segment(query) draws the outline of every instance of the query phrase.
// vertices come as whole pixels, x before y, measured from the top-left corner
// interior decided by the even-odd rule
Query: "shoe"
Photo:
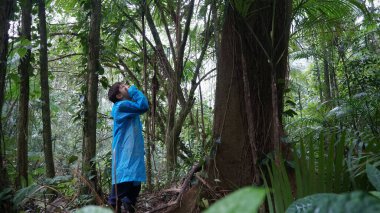
[[[127,213],[134,213],[135,212],[135,208],[132,204],[124,203],[123,202],[123,206]]]

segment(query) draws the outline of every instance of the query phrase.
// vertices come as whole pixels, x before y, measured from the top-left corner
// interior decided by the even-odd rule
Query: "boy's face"
[[[129,95],[128,90],[130,86],[126,84],[121,84],[119,87],[119,93],[116,97],[120,100],[130,100],[130,96]]]

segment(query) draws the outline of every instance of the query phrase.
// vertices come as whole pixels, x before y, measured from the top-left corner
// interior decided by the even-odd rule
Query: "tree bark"
[[[20,188],[22,181],[27,187],[28,183],[28,159],[27,155],[28,149],[28,135],[29,101],[29,74],[32,70],[32,67],[30,63],[31,57],[31,49],[28,49],[26,55],[22,58],[18,69],[20,77],[20,96],[18,114],[18,122],[17,153],[17,167],[16,188]],[[32,6],[32,1],[30,0],[20,1],[21,5],[22,14],[21,25],[21,32],[20,36],[27,40],[31,41],[31,30],[32,18],[31,14]]]
[[[0,174],[4,174],[0,176],[0,192],[9,185],[8,172],[7,174],[6,166],[4,163],[5,156],[3,154],[4,135],[3,130],[2,110],[4,102],[4,98],[6,81],[7,61],[8,45],[8,41],[9,37],[8,32],[10,25],[9,21],[13,12],[13,7],[15,2],[12,0],[4,0],[6,1],[1,1],[0,6]],[[4,206],[0,206],[0,208],[7,208]]]
[[[54,162],[52,148],[52,137],[50,111],[49,85],[48,72],[48,59],[47,38],[46,19],[45,4],[45,0],[38,0],[39,14],[38,12],[39,19],[39,23],[40,45],[40,72],[41,94],[42,111],[43,131],[44,150],[46,169],[46,176],[52,179],[55,175]]]
[[[212,151],[211,160],[208,166],[208,173],[211,181],[217,179],[221,181],[218,185],[225,189],[232,190],[236,188],[254,183],[260,184],[259,163],[270,152],[274,151],[275,145],[280,150],[280,139],[282,132],[281,114],[283,109],[284,82],[288,72],[287,64],[291,11],[291,0],[280,1],[274,0],[272,1],[254,1],[247,3],[249,8],[246,16],[231,4],[227,6],[222,34],[220,62],[217,78],[213,135],[215,143]]]
[[[100,35],[101,13],[101,0],[91,0],[91,12],[90,29],[88,43],[89,47],[88,58],[88,67],[86,99],[85,107],[84,128],[83,158],[82,167],[82,171],[84,172],[84,176],[88,179],[92,186],[91,187],[97,191],[99,190],[97,183],[96,163],[95,159],[96,153],[96,134],[97,114],[98,100],[97,102],[98,88],[98,72],[101,68],[99,59],[100,51]]]

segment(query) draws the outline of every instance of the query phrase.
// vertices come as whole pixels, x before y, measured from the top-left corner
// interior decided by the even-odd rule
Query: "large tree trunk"
[[[98,72],[101,67],[99,60],[100,48],[100,35],[101,13],[101,0],[91,0],[91,16],[89,37],[88,46],[89,44],[88,61],[87,90],[85,107],[84,128],[84,132],[83,155],[82,169],[84,176],[88,179],[90,184],[93,189],[98,190],[97,184],[96,163],[94,159],[96,155],[96,134],[97,114],[98,100],[97,102],[98,84]]]
[[[42,110],[43,132],[44,150],[46,169],[46,176],[52,179],[55,175],[54,162],[52,148],[52,138],[50,112],[49,84],[48,77],[48,60],[47,37],[46,23],[45,6],[45,0],[39,0],[38,4],[39,10],[38,17],[39,15],[39,22],[40,44],[40,72],[41,94]]]
[[[13,12],[14,0],[3,0],[0,4],[0,174],[2,174],[0,177],[0,191],[2,191],[6,186],[7,188],[9,183],[8,174],[6,169],[6,165],[3,164],[5,156],[3,156],[3,148],[4,140],[2,116],[2,109],[4,102],[4,97],[6,81],[7,62],[8,44],[8,40],[9,36],[8,34],[9,26],[9,22],[11,15]],[[0,206],[0,209],[6,207]]]
[[[228,3],[225,16],[225,20],[222,34],[220,64],[217,76],[214,127],[213,135],[215,143],[212,155],[213,158],[209,164],[208,169],[210,180],[221,179],[220,185],[226,189],[234,189],[242,186],[260,182],[260,175],[259,164],[261,159],[265,158],[266,154],[280,148],[279,140],[282,132],[281,115],[283,104],[283,98],[284,82],[288,72],[287,67],[288,45],[290,24],[291,6],[291,0],[275,1],[253,1],[245,6],[249,8],[245,17],[238,10]]]
[[[33,69],[30,63],[31,55],[31,49],[28,49],[26,55],[22,58],[18,69],[20,76],[20,92],[18,120],[18,124],[17,153],[17,169],[16,186],[18,189],[21,185],[21,182],[24,181],[26,186],[28,183],[28,160],[27,156],[28,148],[28,125],[29,103],[29,73]],[[32,5],[32,0],[21,1],[22,19],[21,28],[21,32],[20,36],[26,39],[31,40],[31,29],[32,19],[31,15]]]

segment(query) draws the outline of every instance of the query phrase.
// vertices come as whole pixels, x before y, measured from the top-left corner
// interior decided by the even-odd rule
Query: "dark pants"
[[[124,183],[120,183],[116,184],[117,191],[115,188],[115,185],[112,185],[112,188],[111,193],[108,200],[109,204],[114,207],[118,206],[119,210],[122,203],[124,207],[126,206],[130,206],[134,208],[135,205],[137,200],[138,195],[141,189],[141,182],[122,182]]]

